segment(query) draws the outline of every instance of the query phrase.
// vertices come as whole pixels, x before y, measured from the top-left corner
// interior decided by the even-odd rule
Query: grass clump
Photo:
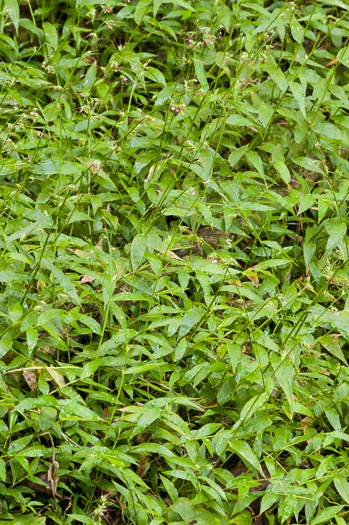
[[[0,451],[0,523],[21,525],[122,524],[328,524],[345,525],[349,518],[348,448],[349,434],[349,321],[348,206],[349,192],[348,131],[349,1],[332,0],[287,2],[230,0],[52,0],[2,1],[0,31],[1,126],[0,213]]]

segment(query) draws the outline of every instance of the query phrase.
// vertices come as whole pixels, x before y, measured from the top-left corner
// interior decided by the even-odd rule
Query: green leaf
[[[28,280],[28,276],[23,273],[19,273],[11,270],[4,270],[0,271],[0,282],[21,282],[26,281]]]
[[[14,323],[20,319],[22,317],[23,313],[23,309],[20,303],[18,302],[14,304],[9,308],[9,317],[12,323]]]
[[[320,224],[326,215],[328,210],[329,205],[328,200],[319,196],[318,199],[318,224]]]
[[[266,492],[263,496],[261,501],[260,514],[262,514],[272,506],[273,506],[279,497],[279,495],[272,492]]]
[[[294,161],[295,162],[306,169],[307,170],[312,172],[316,172],[321,174],[325,173],[324,172],[322,168],[320,164],[319,166],[319,161],[312,159],[308,157],[301,157],[299,158],[295,158]]]
[[[192,12],[196,12],[195,8],[189,3],[184,0],[166,0],[166,3],[171,3],[177,6],[177,5],[183,7],[183,8]]]
[[[160,91],[157,96],[154,103],[154,106],[160,106],[163,104],[172,97],[172,96],[176,91],[176,86],[167,86]]]
[[[249,151],[246,155],[247,158],[250,163],[255,167],[262,177],[264,177],[264,173],[263,164],[262,160],[260,156],[257,152],[253,151]]]
[[[151,425],[151,424],[161,416],[161,410],[157,408],[153,408],[148,410],[147,409],[146,413],[142,414],[137,423],[137,428],[136,426],[137,432],[135,433],[139,433],[139,429],[144,429]]]
[[[52,263],[48,261],[43,259],[42,261],[42,265],[51,271],[53,275],[57,280],[58,282],[71,298],[75,303],[79,304],[80,301],[78,296],[74,285],[66,274]]]
[[[331,506],[321,510],[313,519],[311,522],[311,525],[316,525],[322,523],[329,523],[329,520],[339,515],[344,506],[340,505],[341,506]]]
[[[230,397],[234,389],[234,381],[232,377],[228,377],[223,383],[217,394],[217,401],[220,405],[224,405],[226,402]]]
[[[201,319],[204,314],[204,310],[200,308],[193,307],[184,315],[179,331],[179,338],[181,338],[189,332]]]
[[[236,149],[230,153],[228,160],[229,160],[229,164],[233,167],[235,166],[247,151],[248,149],[248,145],[245,145],[241,147]],[[254,153],[256,152],[251,152]]]
[[[339,415],[336,409],[332,407],[328,407],[325,411],[326,416],[334,430],[338,431],[341,430],[341,426],[340,419]]]
[[[163,1],[164,0],[153,0],[153,12],[155,18],[156,16],[158,11]]]
[[[149,77],[151,79],[160,84],[166,88],[166,81],[164,75],[158,69],[149,66],[146,71],[145,74],[145,76]]]
[[[56,160],[45,160],[36,165],[32,170],[33,173],[43,175],[46,177],[59,173],[68,175],[75,174],[80,174],[84,167],[80,164],[69,161],[61,161],[58,159]]]
[[[102,359],[100,358],[96,358],[92,361],[90,361],[83,366],[83,368],[82,372],[80,376],[80,379],[84,379],[93,376],[100,366]]]
[[[172,501],[175,502],[178,498],[178,492],[173,483],[164,476],[163,477],[160,473],[160,477],[165,487],[165,488],[169,495]]]
[[[329,234],[329,237],[327,243],[326,249],[331,250],[337,246],[340,242],[345,234],[347,230],[347,226],[343,221],[335,219],[330,219],[326,221],[326,228]]]
[[[5,335],[1,338],[0,343],[0,358],[7,354],[12,347],[13,343],[13,339],[12,338],[7,336],[8,335]]]
[[[290,23],[291,33],[294,40],[300,44],[302,43],[304,36],[302,27],[295,17],[293,17]]]
[[[347,480],[344,476],[340,475],[336,475],[334,478],[334,484],[341,497],[345,500],[348,505],[349,503],[349,484]]]
[[[193,505],[189,499],[185,498],[180,498],[169,508],[174,512],[178,514],[183,519],[185,523],[195,522],[199,524],[206,525],[228,525],[228,520],[221,515],[220,518],[209,512],[208,510],[204,509],[198,505]]]
[[[289,403],[291,411],[293,411],[293,389],[294,373],[294,369],[291,363],[288,358],[281,358],[273,353],[270,357],[273,368],[277,379],[286,396]]]
[[[32,440],[33,439],[33,435],[28,435],[23,437],[16,440],[12,441],[10,445],[9,444],[8,453],[10,455],[14,455],[18,454],[18,452],[22,451]]]
[[[38,340],[38,334],[37,330],[31,327],[29,327],[26,331],[27,345],[30,352],[32,352],[36,345]]]
[[[148,454],[152,453],[155,454],[159,454],[160,456],[169,457],[175,457],[174,453],[168,448],[164,445],[159,444],[155,443],[143,443],[143,444],[136,447],[135,448],[137,451]]]
[[[230,523],[238,525],[253,525],[252,517],[250,512],[246,510],[241,513],[240,513],[236,516],[235,516],[228,522]]]
[[[313,195],[312,194],[308,194],[301,198],[299,207],[298,211],[298,215],[302,214],[312,206],[314,205],[315,199]]]
[[[349,135],[347,132],[343,131],[337,126],[329,122],[325,122],[317,124],[312,127],[312,131],[320,135],[320,138],[324,138],[338,143],[342,145],[347,144],[349,139]]]
[[[83,92],[86,93],[90,92],[96,81],[97,73],[97,68],[95,64],[92,64],[89,68],[85,76],[83,83]]]
[[[45,431],[49,429],[55,422],[57,415],[57,411],[55,408],[51,407],[42,407],[40,410],[40,414],[38,420],[39,426],[41,430],[41,431]]]
[[[328,310],[323,307],[319,306],[315,306],[310,309],[315,317],[314,324],[318,318],[322,324],[324,322],[329,322],[333,326],[343,335],[349,339],[349,313],[346,311],[334,311]]]
[[[263,394],[259,394],[253,397],[247,401],[244,405],[240,415],[240,418],[237,423],[238,425],[241,420],[247,420],[251,418],[257,410],[259,410],[265,403],[269,396],[266,392],[261,393]]]
[[[194,67],[195,67],[195,71],[197,78],[199,81],[201,86],[205,92],[207,91],[209,87],[208,84],[203,64],[197,60],[195,60]]]
[[[346,366],[347,365],[347,361],[341,348],[335,339],[333,338],[329,335],[324,335],[318,340],[320,343],[322,345],[333,355],[343,362]],[[348,321],[349,323],[349,318]]]
[[[274,81],[281,91],[281,92],[285,92],[288,88],[288,83],[281,69],[277,65],[275,61],[275,60],[270,57],[269,57],[268,61],[265,66],[266,70],[272,79]]]
[[[55,26],[50,23],[46,22],[45,21],[42,25],[46,39],[52,46],[55,50],[57,49],[58,45],[58,38],[57,31],[55,27]]]
[[[289,171],[287,167],[283,161],[275,161],[273,163],[276,170],[279,174],[283,181],[287,184],[290,182],[291,178],[290,172]]]
[[[250,464],[257,470],[262,473],[262,470],[260,464],[257,458],[251,448],[246,441],[230,440],[229,442],[229,446],[237,455]]]
[[[313,260],[315,253],[317,245],[314,241],[305,241],[303,245],[304,261],[307,269],[309,272],[310,265]]]
[[[80,222],[84,221],[84,222],[88,221],[92,221],[92,218],[88,215],[86,213],[80,212],[75,210],[71,215],[69,218],[68,223],[69,224],[71,224],[75,222]]]
[[[235,372],[236,368],[240,362],[241,360],[241,346],[233,343],[229,341],[227,341],[227,348],[233,372]]]
[[[303,87],[299,84],[291,81],[289,84],[289,86],[295,99],[299,106],[304,119],[306,119],[305,102],[305,98],[304,91]]]
[[[258,264],[254,267],[254,271],[257,272],[262,270],[266,270],[268,268],[275,268],[281,266],[289,265],[289,259],[281,258],[276,258],[278,259],[268,260],[264,261]]]
[[[46,517],[40,517],[31,515],[27,514],[29,515],[24,515],[20,516],[16,515],[17,516],[13,519],[9,520],[1,520],[1,525],[13,525],[14,521],[17,525],[45,525],[46,523]]]
[[[349,6],[340,0],[319,0],[319,2],[326,5],[330,5],[334,6],[339,7],[347,11],[349,11]]]
[[[85,420],[90,421],[101,420],[101,418],[93,411],[81,404],[76,401],[70,401],[68,405],[62,407],[60,411],[60,419],[63,421],[83,421]]]
[[[139,0],[137,4],[136,3],[136,8],[134,14],[134,20],[137,25],[141,24],[141,23],[148,12],[150,13],[151,12],[151,8],[152,0]]]
[[[258,109],[258,117],[260,121],[263,125],[265,127],[267,127],[270,122],[271,118],[272,118],[274,113],[273,108],[272,106],[264,102],[262,102]]]
[[[253,122],[246,118],[238,114],[234,115],[232,115],[227,118],[226,123],[233,126],[250,126],[254,123]]]
[[[138,267],[141,263],[143,259],[145,250],[147,245],[147,240],[146,236],[142,234],[137,234],[134,238],[132,242],[131,249],[131,260],[133,271],[135,272]]]
[[[4,460],[0,458],[0,478],[4,483],[6,480],[6,464]]]
[[[5,6],[11,20],[16,30],[16,34],[18,34],[19,22],[20,14],[19,9],[19,5],[17,0],[5,0]]]

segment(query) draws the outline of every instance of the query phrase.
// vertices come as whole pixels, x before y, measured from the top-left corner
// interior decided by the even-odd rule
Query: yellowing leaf
[[[181,258],[172,251],[170,250],[166,250],[162,248],[158,247],[154,247],[154,249],[161,253],[170,257],[171,258],[176,259],[182,261],[183,259]]]
[[[57,384],[59,387],[63,388],[65,385],[65,381],[62,375],[54,369],[50,367],[44,368]]]
[[[259,280],[258,273],[256,272],[251,271],[247,270],[245,273],[246,277],[252,281],[254,285],[258,288],[259,284]]]

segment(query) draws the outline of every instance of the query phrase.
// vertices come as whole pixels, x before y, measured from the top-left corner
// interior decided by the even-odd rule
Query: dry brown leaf
[[[108,419],[110,416],[109,408],[108,407],[104,409],[101,416],[104,419]]]
[[[140,457],[139,464],[136,472],[139,477],[142,478],[145,472],[146,468],[146,454],[143,453]]]
[[[47,287],[47,283],[43,282],[45,281],[38,280],[36,286],[36,287],[39,292],[43,290],[42,289],[43,287]]]
[[[52,458],[50,466],[48,470],[47,477],[47,479],[50,484],[52,492],[55,496],[57,493],[57,489],[59,478],[58,473],[59,465],[57,461],[55,459],[55,453]]]
[[[26,382],[32,391],[36,392],[38,387],[37,380],[35,373],[29,370],[23,370],[23,376]]]
[[[297,427],[297,429],[304,430],[314,422],[314,419],[312,417],[308,416],[306,416],[299,422],[303,424],[301,425],[303,426]]]
[[[87,282],[93,282],[95,279],[96,278],[88,275],[86,275],[82,277],[80,281],[80,284],[83,284]]]
[[[67,250],[72,252],[73,253],[77,256],[85,259],[89,257],[89,256],[88,252],[79,249],[67,248],[66,248]]]
[[[248,269],[245,274],[248,279],[251,280],[254,285],[258,288],[259,284],[259,278],[257,272],[251,271]]]
[[[339,61],[337,60],[339,59],[335,58],[332,60],[328,63],[327,63],[325,67],[328,67],[334,65]]]

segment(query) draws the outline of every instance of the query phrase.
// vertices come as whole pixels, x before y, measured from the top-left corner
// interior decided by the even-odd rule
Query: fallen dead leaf
[[[58,473],[59,465],[57,461],[55,459],[55,454],[54,454],[51,461],[50,466],[48,470],[47,477],[47,479],[50,484],[52,492],[55,496],[57,493],[57,489],[59,478]]]
[[[328,63],[327,63],[325,67],[328,67],[334,65],[339,61],[337,60],[339,59],[335,58],[332,60]]]
[[[312,417],[308,416],[306,416],[299,422],[303,424],[301,425],[303,426],[297,427],[297,429],[304,430],[314,422],[314,419]]]
[[[257,272],[251,271],[248,269],[245,274],[248,279],[251,280],[254,285],[258,288],[259,284],[259,278]]]
[[[32,391],[36,392],[38,387],[37,380],[35,373],[29,370],[25,370],[27,369],[23,370],[23,376],[26,382]]]
[[[102,416],[100,416],[104,419],[108,419],[110,416],[109,408],[108,407],[104,409],[102,413]]]
[[[143,453],[140,457],[139,464],[136,472],[139,477],[142,478],[145,472],[146,466],[146,454]]]
[[[86,275],[82,277],[80,281],[80,284],[83,284],[87,282],[93,282],[95,279],[96,278],[88,275]]]

